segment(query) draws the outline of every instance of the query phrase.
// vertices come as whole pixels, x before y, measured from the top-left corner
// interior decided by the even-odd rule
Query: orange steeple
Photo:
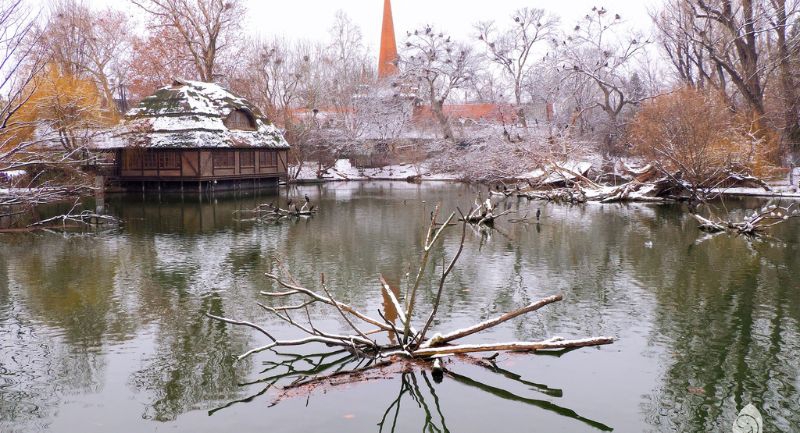
[[[381,40],[378,68],[378,78],[385,78],[395,75],[398,71],[396,63],[398,57],[395,36],[390,0],[384,0],[383,23],[382,27]]]

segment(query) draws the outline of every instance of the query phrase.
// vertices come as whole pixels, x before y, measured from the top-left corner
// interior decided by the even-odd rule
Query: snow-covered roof
[[[288,144],[279,129],[266,119],[254,105],[217,84],[176,79],[172,85],[160,89],[144,99],[126,114],[123,123],[100,139],[97,147],[108,149],[136,146],[151,148],[233,148],[250,147],[288,149]],[[253,124],[251,129],[228,128],[225,121],[233,112],[242,112]]]

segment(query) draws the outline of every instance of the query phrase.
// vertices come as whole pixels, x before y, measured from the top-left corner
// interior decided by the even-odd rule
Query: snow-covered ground
[[[326,171],[321,180],[317,176],[317,162],[306,162],[302,167],[297,179],[306,181],[311,180],[339,181],[356,180],[406,180],[418,176],[424,180],[454,181],[464,178],[455,173],[432,173],[427,164],[400,164],[374,168],[358,168],[353,166],[349,159],[338,159],[334,166]],[[291,167],[290,169],[293,173],[298,167]]]
[[[18,177],[25,175],[27,172],[24,170],[6,170],[4,171],[0,171],[0,181],[5,180],[5,179],[12,180]]]
[[[462,173],[435,173],[431,171],[428,163],[414,164],[403,163],[376,168],[355,168],[348,159],[340,159],[324,173],[322,179],[317,178],[317,162],[305,162],[297,179],[301,181],[350,181],[373,180],[406,180],[419,176],[421,180],[450,181],[458,181],[467,177]],[[771,192],[760,188],[754,188],[738,187],[719,190],[721,194],[733,196],[780,197],[800,199],[800,189],[785,181],[770,183]],[[573,173],[585,173],[593,164],[585,161],[571,161],[558,165],[566,170],[560,173],[558,169],[543,170],[539,169],[513,176],[519,179],[532,179],[546,175],[553,180],[558,180],[564,177],[570,178],[574,177]],[[607,193],[615,187],[606,187],[594,192],[598,194]],[[633,195],[646,195],[647,191],[643,190]],[[296,170],[297,166],[289,169]]]
[[[311,161],[304,164],[297,179],[306,181],[311,180],[339,181],[356,180],[405,180],[418,176],[423,180],[457,181],[467,178],[466,174],[454,172],[447,173],[435,172],[431,169],[430,164],[426,162],[418,164],[404,163],[375,168],[355,168],[348,159],[339,159],[332,168],[327,169],[320,180],[317,176],[317,162]],[[583,161],[571,161],[552,168],[548,168],[547,172],[552,181],[561,180],[565,178],[573,178],[575,173],[584,173],[592,167],[592,163]],[[532,171],[509,176],[519,179],[532,179],[540,177],[546,174],[544,170],[537,169]],[[290,172],[294,173],[297,167],[290,167]],[[558,167],[566,169],[559,171]]]
[[[736,196],[772,197],[796,198],[800,199],[800,194],[797,187],[790,187],[784,183],[780,184],[769,184],[771,191],[767,191],[762,188],[749,188],[743,187],[727,188],[719,192],[725,195]]]
[[[565,161],[567,162],[547,166],[543,168],[538,168],[526,173],[516,176],[518,179],[540,179],[541,182],[546,184],[561,181],[565,179],[573,179],[576,174],[585,175],[593,166],[592,162],[582,161]]]

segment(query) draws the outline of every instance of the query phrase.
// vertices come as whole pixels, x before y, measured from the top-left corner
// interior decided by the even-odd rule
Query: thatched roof
[[[101,147],[114,148],[137,146],[152,148],[239,148],[246,147],[287,149],[289,146],[278,128],[268,121],[255,106],[217,84],[184,80],[176,80],[171,86],[162,88],[144,99],[126,114],[123,124],[113,132]],[[229,119],[232,115],[247,120],[247,128],[236,128]]]

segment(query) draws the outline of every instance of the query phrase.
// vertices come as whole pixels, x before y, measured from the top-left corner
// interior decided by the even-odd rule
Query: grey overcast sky
[[[561,17],[563,25],[571,27],[595,6],[604,7],[611,12],[620,14],[630,26],[647,32],[651,25],[647,10],[660,4],[661,0],[393,0],[392,4],[398,43],[402,40],[406,31],[423,24],[433,24],[457,38],[466,38],[470,36],[474,22],[485,20],[506,20],[514,10],[523,7],[546,9]],[[315,40],[325,39],[335,13],[339,9],[344,10],[362,29],[365,43],[376,50],[379,43],[380,27],[382,16],[383,0],[245,0],[249,10],[246,27],[250,33],[267,37],[282,35],[290,39],[305,38]],[[126,0],[87,0],[95,6],[131,7]],[[49,0],[35,0],[45,5]]]

